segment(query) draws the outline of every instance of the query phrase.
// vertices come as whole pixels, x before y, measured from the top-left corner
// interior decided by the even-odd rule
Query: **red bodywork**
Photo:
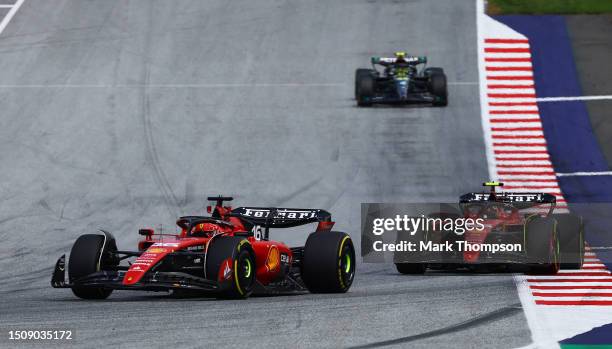
[[[515,226],[524,224],[524,218],[519,212],[519,210],[513,207],[506,207],[499,206],[495,207],[489,207],[485,208],[490,212],[469,212],[467,209],[463,217],[472,219],[483,218],[484,220],[484,229],[480,230],[475,229],[466,231],[464,235],[464,240],[473,244],[480,244],[485,243],[485,241],[491,232],[495,230],[500,231],[505,231],[507,226]],[[465,263],[476,263],[479,261],[480,251],[463,251],[463,259]]]
[[[206,252],[210,241],[217,236],[224,235],[231,236],[238,235],[243,236],[248,235],[246,238],[250,243],[255,255],[256,273],[256,280],[264,286],[282,277],[281,263],[285,265],[291,265],[294,257],[290,248],[282,242],[258,239],[251,233],[239,218],[231,216],[232,206],[215,206],[213,217],[219,220],[219,224],[213,223],[203,223],[191,228],[191,233],[185,225],[180,224],[180,219],[176,222],[182,230],[179,234],[170,236],[164,235],[154,235],[153,229],[140,229],[148,232],[146,238],[138,243],[139,250],[143,252],[130,267],[124,277],[122,283],[127,286],[137,284],[146,272],[163,259],[170,253],[196,247]],[[319,222],[317,231],[329,230],[333,227],[334,221]],[[194,229],[199,229],[205,236],[192,237]],[[209,213],[212,209],[208,207]],[[220,271],[221,275],[223,267]]]

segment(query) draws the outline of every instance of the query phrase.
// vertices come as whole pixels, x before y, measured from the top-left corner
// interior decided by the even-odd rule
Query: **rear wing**
[[[554,195],[546,193],[517,193],[501,192],[499,193],[469,193],[465,194],[460,197],[460,203],[464,204],[467,203],[479,203],[494,202],[511,204],[519,208],[525,208],[535,206],[539,204],[556,204],[556,198]]]
[[[392,64],[397,62],[397,58],[393,57],[371,57],[371,62],[373,65],[378,64],[384,65],[387,64]],[[408,56],[404,58],[404,61],[409,64],[423,64],[427,63],[427,57],[423,56]]]
[[[304,209],[282,208],[260,207],[238,207],[231,211],[230,216],[237,217],[254,225],[261,226],[265,228],[288,228],[312,223],[323,222],[331,222],[331,213],[321,209]]]

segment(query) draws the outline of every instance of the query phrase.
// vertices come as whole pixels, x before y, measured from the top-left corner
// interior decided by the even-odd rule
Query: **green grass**
[[[491,14],[589,14],[612,13],[612,0],[488,0],[488,13]]]

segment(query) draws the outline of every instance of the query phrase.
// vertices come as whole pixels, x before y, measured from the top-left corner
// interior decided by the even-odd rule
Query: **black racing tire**
[[[557,222],[557,229],[559,237],[560,249],[560,265],[561,269],[581,269],[584,261],[585,246],[584,235],[584,226],[582,218],[579,216],[571,214],[554,214],[553,217]]]
[[[86,234],[80,236],[73,245],[70,254],[68,268],[69,279],[71,283],[80,278],[99,271],[103,270],[105,257],[102,254],[107,251],[114,249],[116,252],[116,248],[114,241],[104,246],[105,236],[96,234]],[[114,290],[100,287],[72,286],[72,292],[78,297],[84,299],[106,299]]]
[[[352,284],[355,275],[356,265],[355,251],[352,240],[349,235],[343,232],[335,231],[312,232],[308,238],[304,247],[304,253],[301,268],[301,277],[307,289],[313,293],[344,293],[348,291]]]
[[[375,72],[374,71],[373,69],[364,68],[360,68],[355,70],[355,100],[359,99],[358,98],[359,90],[359,82],[363,76],[373,76]]]
[[[209,243],[206,259],[206,278],[218,282],[220,287],[218,296],[221,298],[232,299],[246,299],[251,295],[256,279],[256,272],[255,255],[251,245],[247,239],[241,237],[221,236],[217,236]],[[227,276],[225,273],[227,269]]]
[[[367,107],[372,105],[372,98],[374,97],[376,80],[374,76],[370,74],[371,75],[361,75],[356,82],[356,88],[357,92],[356,97],[358,106]]]
[[[547,217],[533,216],[528,219],[525,224],[524,237],[524,245],[529,269],[527,273],[538,275],[553,275],[557,273],[560,267],[559,260],[559,243],[557,231],[557,221],[551,217]]]
[[[441,72],[432,72],[429,76],[429,92],[434,96],[434,100],[432,104],[435,106],[439,106],[443,107],[448,105],[447,79],[445,74]],[[428,69],[433,69],[432,67]]]

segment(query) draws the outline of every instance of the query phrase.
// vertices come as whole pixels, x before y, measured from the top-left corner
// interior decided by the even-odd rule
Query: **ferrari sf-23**
[[[421,274],[427,269],[454,269],[465,268],[476,271],[499,269],[520,269],[530,274],[554,275],[561,269],[580,269],[583,265],[585,248],[583,217],[565,212],[556,213],[556,196],[541,192],[497,192],[496,188],[504,185],[499,182],[485,182],[485,186],[490,187],[490,192],[474,192],[465,194],[460,197],[458,208],[450,205],[442,212],[435,212],[428,215],[430,219],[480,219],[483,227],[466,230],[461,236],[451,231],[436,230],[430,231],[416,231],[416,239],[426,242],[448,244],[452,246],[470,245],[475,246],[509,244],[519,246],[518,250],[494,253],[484,250],[458,250],[416,255],[396,252],[393,257],[397,270],[404,274]],[[404,231],[397,236],[398,241],[411,239]]]
[[[67,263],[65,255],[61,256],[56,264],[51,283],[53,288],[70,288],[76,296],[85,299],[105,299],[116,289],[126,290],[171,291],[181,294],[208,294],[223,298],[246,298],[254,292],[263,294],[308,291],[315,293],[346,293],[351,286],[355,273],[355,250],[350,236],[346,233],[332,230],[334,223],[329,212],[319,209],[302,209],[255,207],[238,207],[224,206],[224,202],[231,201],[231,197],[208,197],[217,204],[207,207],[210,216],[183,216],[176,221],[181,233],[169,235],[157,233],[152,229],[140,229],[138,233],[144,237],[139,241],[137,251],[118,250],[113,234],[103,231],[99,234],[88,234],[80,236],[73,245]],[[269,229],[294,227],[317,222],[317,229],[309,235],[304,246],[290,247],[281,242],[269,239]]]

